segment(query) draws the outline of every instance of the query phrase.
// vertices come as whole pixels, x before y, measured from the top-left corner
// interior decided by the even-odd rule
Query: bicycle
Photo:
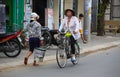
[[[58,35],[57,42],[59,43],[58,48],[56,53],[56,57],[57,63],[60,68],[64,68],[66,66],[67,62],[67,60],[71,58],[71,53],[70,40],[71,35],[72,37],[71,33],[67,32],[68,33],[64,34],[63,33]],[[75,66],[77,64],[79,60],[80,54],[80,48],[77,42],[76,41],[75,48],[76,51],[74,52],[77,54],[75,54],[77,62],[77,63],[72,62]]]

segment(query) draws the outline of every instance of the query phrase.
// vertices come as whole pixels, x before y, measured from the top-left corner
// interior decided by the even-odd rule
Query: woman
[[[75,46],[76,40],[80,38],[79,27],[78,29],[79,25],[79,22],[77,17],[75,17],[75,14],[73,10],[69,9],[68,8],[65,12],[65,16],[66,16],[61,23],[59,31],[61,32],[63,28],[65,31],[65,33],[69,31],[72,35],[70,38],[71,42],[71,51],[72,55],[71,60],[72,62],[77,63],[77,61],[75,57]]]
[[[24,60],[24,64],[27,65],[29,57],[31,56],[34,50],[34,48],[41,46],[40,45],[41,31],[41,25],[36,21],[39,19],[39,15],[38,15],[35,13],[31,13],[31,17],[30,24],[29,22],[25,30],[26,31],[28,32],[29,40],[29,51],[28,51],[26,56]],[[38,65],[35,60],[33,64],[34,66]]]

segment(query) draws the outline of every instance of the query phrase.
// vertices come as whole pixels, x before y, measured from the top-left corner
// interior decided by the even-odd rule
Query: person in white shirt
[[[85,43],[87,42],[84,37],[83,32],[82,22],[84,15],[83,14],[79,14],[79,25],[80,23],[79,28],[79,33],[80,31],[81,38],[84,44]]]
[[[65,33],[69,31],[72,35],[70,38],[71,44],[71,51],[72,55],[71,60],[72,62],[76,63],[77,61],[75,57],[75,46],[76,40],[80,38],[79,28],[77,27],[79,27],[79,23],[78,19],[75,15],[74,11],[70,9],[66,9],[68,10],[65,10],[65,15],[66,17],[62,20],[59,31],[61,32],[64,28]]]

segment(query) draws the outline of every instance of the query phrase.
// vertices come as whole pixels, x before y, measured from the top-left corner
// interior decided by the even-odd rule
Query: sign
[[[45,17],[47,21],[46,20],[47,23],[45,24],[47,24],[49,29],[52,30],[54,29],[54,22],[53,13],[53,9],[47,8],[45,12],[46,12],[46,17]]]
[[[6,19],[5,6],[4,4],[0,4],[0,34],[2,34],[6,33]]]
[[[26,4],[25,11],[25,20],[27,21],[24,25],[26,26],[30,21],[30,16],[32,12],[32,5],[30,4]]]

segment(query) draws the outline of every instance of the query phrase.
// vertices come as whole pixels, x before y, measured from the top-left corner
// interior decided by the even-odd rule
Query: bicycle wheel
[[[56,57],[57,63],[60,68],[64,68],[66,66],[67,62],[67,57],[66,53],[64,49],[58,48],[57,52],[56,53]]]

